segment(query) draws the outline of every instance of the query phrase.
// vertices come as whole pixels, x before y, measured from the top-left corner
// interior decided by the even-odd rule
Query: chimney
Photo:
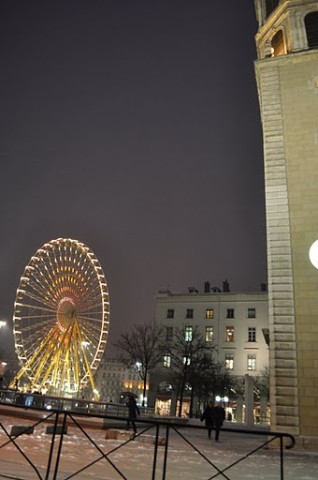
[[[230,292],[229,283],[227,279],[224,281],[223,282],[223,292]]]

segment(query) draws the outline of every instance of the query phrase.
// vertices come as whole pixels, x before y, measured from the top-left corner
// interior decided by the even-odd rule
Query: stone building
[[[125,398],[128,393],[132,393],[136,395],[138,404],[142,402],[143,382],[140,377],[138,370],[138,366],[128,367],[119,358],[110,358],[104,357],[100,364],[95,378],[96,386],[100,397],[100,401],[106,402],[121,403],[125,402]]]
[[[175,328],[185,328],[185,335],[191,335],[191,330],[198,327],[205,341],[217,347],[213,353],[215,360],[221,362],[229,371],[231,375],[244,379],[246,375],[253,377],[263,376],[268,364],[268,303],[266,291],[247,293],[230,293],[228,282],[224,281],[222,290],[216,287],[211,287],[207,281],[204,285],[203,291],[199,292],[196,288],[189,288],[187,293],[173,293],[167,288],[161,288],[156,297],[156,323],[164,327],[165,342],[169,342],[173,337]],[[164,395],[161,391],[161,396],[157,394],[157,400],[161,397],[162,401],[156,404],[162,409],[168,410],[164,403]],[[152,378],[151,393],[159,392],[159,386],[155,387]],[[163,366],[167,366],[169,359],[163,358]],[[172,406],[171,414],[175,413]],[[156,380],[160,382],[160,375]]]
[[[299,442],[306,446],[318,448],[318,324],[317,320],[318,302],[318,273],[310,263],[308,253],[311,246],[318,238],[318,6],[317,0],[254,0],[259,27],[256,37],[257,57],[255,68],[263,132],[264,154],[267,234],[268,282],[270,344],[270,356],[272,429],[287,431],[297,436]]]

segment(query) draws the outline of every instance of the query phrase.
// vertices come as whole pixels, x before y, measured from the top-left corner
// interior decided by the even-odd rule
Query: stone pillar
[[[245,422],[248,427],[253,426],[254,424],[254,393],[253,389],[254,385],[254,378],[247,374],[245,376],[245,395],[244,393],[245,399]]]
[[[267,396],[261,396],[260,399],[260,423],[262,424],[266,424],[267,416],[267,405],[268,401]]]
[[[237,405],[235,419],[237,422],[238,423],[242,423],[243,419],[243,397],[240,395],[237,399],[236,401]]]
[[[172,416],[176,416],[177,412],[177,395],[175,391],[172,391],[171,394],[171,400],[170,415]]]

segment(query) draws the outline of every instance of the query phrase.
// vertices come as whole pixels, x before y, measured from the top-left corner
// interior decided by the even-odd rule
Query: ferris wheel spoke
[[[89,325],[81,324],[81,331],[89,338],[94,338],[97,340],[100,338],[101,330],[96,328],[94,325]]]
[[[97,321],[98,323],[98,318],[99,318],[96,312],[93,314],[88,316],[84,315],[77,314],[77,317],[81,322],[86,321],[91,323],[92,322],[96,323],[95,322]],[[101,315],[102,313],[103,312],[98,313]]]
[[[16,302],[16,305],[20,307],[20,308],[24,308],[41,311],[42,312],[49,312],[51,315],[56,313],[56,310],[43,307],[43,306],[34,305],[29,303],[24,303]]]
[[[25,350],[29,348],[34,351],[34,345],[38,345],[43,343],[49,336],[53,335],[57,336],[56,329],[56,324],[52,325],[48,324],[44,325],[43,323],[40,325],[36,325],[38,324],[32,325],[29,329],[29,327],[25,328],[22,335],[27,333],[27,337],[24,341]]]
[[[25,351],[34,351],[34,345],[36,345],[42,342],[44,337],[45,338],[53,328],[49,328],[51,329],[42,330],[44,329],[37,330],[33,333],[29,332],[28,340],[26,341],[25,342],[25,348],[24,346]]]
[[[25,373],[34,366],[34,365],[38,360],[36,359],[40,358],[41,354],[41,353],[49,342],[51,337],[49,334],[43,341],[36,349],[31,356],[27,356],[26,358],[26,362],[25,364],[20,371],[17,376],[18,380]]]
[[[78,337],[80,341],[81,348],[81,352],[83,356],[84,363],[86,368],[86,372],[90,380],[92,387],[93,390],[95,390],[95,384],[90,366],[90,362],[88,360],[86,351],[85,347],[83,343],[83,339],[81,333],[78,322],[76,320],[75,325]]]
[[[35,315],[28,314],[30,315],[20,315],[19,318],[21,320],[25,319],[28,320],[40,319],[44,319],[43,325],[44,324],[45,324],[47,320],[48,319],[52,319],[52,314],[41,314]]]
[[[20,292],[21,296],[29,298],[35,301],[40,304],[43,304],[50,308],[55,308],[55,304],[50,300],[47,297],[47,292],[40,292],[33,288],[32,285],[32,281],[31,284],[29,284],[28,288],[21,289]]]
[[[40,280],[34,281],[30,278],[29,279],[27,291],[30,291],[30,287],[33,291],[37,292],[40,297],[46,300],[46,298],[48,294],[47,288],[43,287],[45,286],[39,281]],[[44,279],[42,279],[42,282],[46,280]]]
[[[93,297],[95,298],[91,298],[87,299],[87,302],[83,303],[81,307],[81,304],[78,309],[79,313],[81,313],[84,309],[84,312],[90,311],[96,308],[99,309],[103,308],[102,307],[100,303],[99,301],[98,303],[98,297]],[[105,301],[104,305],[104,309],[107,304]]]

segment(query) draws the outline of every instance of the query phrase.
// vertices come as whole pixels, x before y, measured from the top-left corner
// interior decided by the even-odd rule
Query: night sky
[[[30,258],[43,244],[59,237],[74,238],[88,245],[98,258],[105,272],[110,291],[111,311],[110,343],[117,339],[119,332],[133,324],[153,320],[155,308],[155,296],[161,285],[169,285],[172,291],[186,291],[190,285],[202,291],[205,280],[220,287],[227,278],[232,292],[259,291],[261,282],[266,282],[266,258],[262,134],[253,62],[256,58],[255,39],[257,27],[253,0],[100,0],[28,1],[2,0],[0,4],[0,57],[1,61],[0,118],[1,201],[0,206],[1,237],[0,260],[0,319],[11,321],[15,296],[21,275]]]

